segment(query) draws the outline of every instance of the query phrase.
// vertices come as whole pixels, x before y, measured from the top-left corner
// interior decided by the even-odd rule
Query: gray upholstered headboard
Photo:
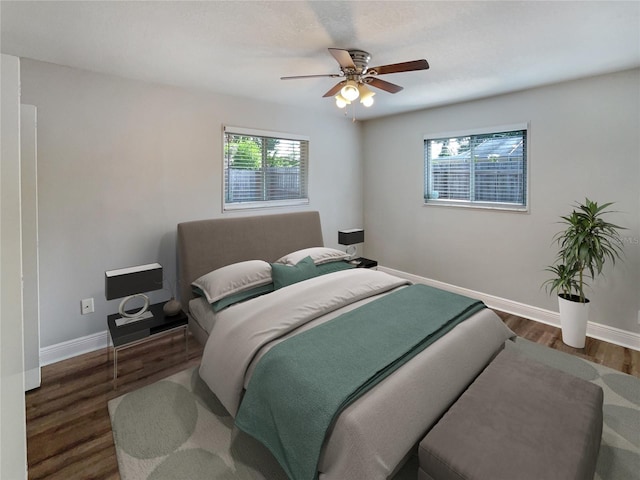
[[[177,232],[178,265],[179,273],[178,280],[180,298],[184,309],[188,311],[188,302],[193,297],[191,283],[202,275],[221,267],[241,261],[258,259],[272,262],[287,254],[300,249],[311,247],[324,246],[319,213],[314,211],[245,217],[223,218],[178,223]]]

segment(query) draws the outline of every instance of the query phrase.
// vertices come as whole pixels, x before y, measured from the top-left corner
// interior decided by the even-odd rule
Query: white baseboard
[[[559,313],[495,296],[415,275],[382,266],[379,266],[379,270],[407,279],[415,283],[424,284],[481,300],[489,307],[508,313],[560,328]],[[587,336],[635,350],[640,350],[640,334],[593,322],[589,322],[587,328]]]
[[[40,367],[38,367],[25,371],[24,375],[25,391],[28,391],[40,387],[41,381],[41,371]]]
[[[557,327],[560,327],[559,313],[552,311],[464,288],[389,268],[379,265],[379,270],[407,279],[415,283],[424,284],[481,300],[489,307],[508,313]],[[96,350],[106,348],[109,334],[105,331],[46,347],[40,349],[40,364],[43,366]],[[589,322],[587,330],[587,336],[635,350],[640,350],[640,335],[635,333],[596,323]]]
[[[108,336],[107,330],[93,334],[64,342],[46,347],[40,349],[40,362],[41,366],[47,365],[79,355],[97,350],[106,348]]]

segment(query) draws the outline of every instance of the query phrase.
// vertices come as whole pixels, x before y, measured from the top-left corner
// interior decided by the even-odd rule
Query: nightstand
[[[115,314],[109,315],[107,319],[108,329],[111,344],[107,346],[108,352],[111,345],[113,347],[114,357],[114,363],[113,382],[115,388],[117,379],[118,351],[144,343],[164,335],[175,332],[183,329],[185,341],[185,354],[188,355],[188,318],[186,314],[181,311],[175,316],[166,316],[163,311],[164,302],[156,304],[152,305],[148,308],[154,316],[151,318],[137,321],[119,326],[116,325],[116,320],[120,318],[120,314]]]
[[[363,257],[359,257],[349,261],[350,264],[354,265],[358,268],[375,268],[378,266],[378,262],[375,260],[368,259]]]

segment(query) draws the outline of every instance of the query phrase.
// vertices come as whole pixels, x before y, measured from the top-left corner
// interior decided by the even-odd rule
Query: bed
[[[398,277],[365,269],[346,269],[307,279],[213,312],[210,297],[195,294],[193,284],[228,267],[255,261],[274,262],[296,251],[318,248],[324,245],[318,212],[297,212],[283,214],[203,220],[178,224],[179,287],[182,303],[189,316],[189,327],[196,338],[205,345],[200,372],[202,378],[244,429],[245,418],[254,416],[247,405],[261,405],[261,400],[251,402],[253,392],[258,390],[258,381],[253,376],[282,346],[321,330],[334,319],[365,312],[414,287]],[[500,350],[512,333],[491,310],[483,308],[469,313],[469,318],[450,327],[448,332],[415,354],[341,409],[331,422],[322,443],[313,476],[323,480],[370,480],[392,478],[426,433]],[[295,312],[307,311],[310,304],[322,306],[302,322]],[[290,477],[298,480],[295,468],[283,464]],[[297,380],[277,371],[279,376],[294,384]],[[297,302],[307,302],[299,308]]]

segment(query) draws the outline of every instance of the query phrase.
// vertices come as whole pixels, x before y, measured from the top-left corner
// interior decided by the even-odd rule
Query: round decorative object
[[[121,302],[119,306],[119,312],[122,317],[131,318],[135,318],[140,316],[144,314],[148,310],[149,306],[149,299],[146,295],[142,294],[138,294],[125,297]],[[143,306],[140,310],[130,313],[126,313],[126,304],[131,300],[135,299],[137,298],[142,298],[144,302]]]
[[[172,316],[176,315],[180,312],[182,307],[180,302],[179,302],[173,298],[172,298],[164,304],[163,308],[163,312],[164,312],[166,316]]]

